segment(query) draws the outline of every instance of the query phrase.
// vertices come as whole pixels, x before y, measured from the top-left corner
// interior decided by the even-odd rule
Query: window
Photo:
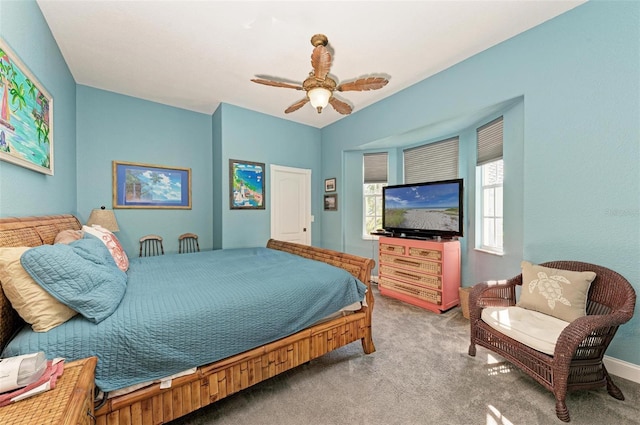
[[[364,234],[368,236],[372,232],[378,229],[382,228],[382,190],[383,186],[386,186],[386,183],[365,183],[363,188],[364,198]]]
[[[458,177],[459,159],[459,138],[453,138],[408,149],[404,150],[404,184],[443,180],[454,179]]]
[[[480,193],[478,205],[480,222],[476,224],[478,229],[476,243],[477,248],[500,254],[504,252],[503,241],[503,188],[504,174],[503,147],[503,119],[501,117],[477,129],[478,150],[477,155],[477,173],[480,189]]]
[[[363,168],[364,172],[363,191],[363,235],[368,238],[371,232],[382,227],[382,188],[387,185],[388,174],[387,170],[388,166],[388,155],[385,151],[384,153],[366,154],[363,157]]]
[[[499,253],[503,253],[503,160],[501,159],[480,166],[481,182],[481,190],[482,194],[481,198],[482,210],[481,219],[482,223],[481,238],[481,242],[479,248]]]

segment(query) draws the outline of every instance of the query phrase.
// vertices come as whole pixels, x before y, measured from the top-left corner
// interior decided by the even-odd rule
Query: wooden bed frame
[[[154,384],[124,395],[111,398],[95,412],[97,425],[154,425],[171,421],[283,372],[310,361],[347,344],[360,340],[365,354],[375,352],[371,331],[371,320],[374,301],[369,281],[375,260],[330,250],[269,239],[267,247],[291,253],[327,263],[345,269],[368,286],[365,306],[355,313],[316,325],[271,343],[198,368],[196,373],[174,379],[171,388],[160,389],[160,384]],[[69,229],[81,229],[81,224],[73,214],[15,218],[0,218],[0,247],[35,246],[52,243],[59,231]],[[0,290],[0,348],[4,347],[16,330],[25,324]]]

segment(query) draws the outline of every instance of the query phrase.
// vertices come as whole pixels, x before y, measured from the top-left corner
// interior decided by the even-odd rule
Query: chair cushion
[[[538,265],[534,265],[524,260],[521,264],[522,270],[522,288],[520,301],[516,304],[520,307],[544,313],[569,322],[586,315],[586,306],[588,293],[591,283],[597,275],[591,271],[580,272],[550,268]]]
[[[492,307],[484,308],[481,315],[482,320],[490,326],[503,334],[524,344],[534,349],[553,356],[555,348],[556,342],[560,334],[569,323],[549,315],[515,306],[513,307]]]

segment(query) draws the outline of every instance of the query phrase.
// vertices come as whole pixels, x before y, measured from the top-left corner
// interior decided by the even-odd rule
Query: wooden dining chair
[[[198,240],[198,235],[191,233],[185,233],[179,236],[179,253],[183,253],[198,252],[200,251]]]
[[[141,257],[164,255],[163,242],[163,238],[160,236],[151,234],[144,236],[139,240],[140,244],[140,248],[139,255]]]

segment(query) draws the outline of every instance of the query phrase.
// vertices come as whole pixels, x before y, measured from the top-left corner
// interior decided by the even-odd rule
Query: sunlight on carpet
[[[487,372],[487,376],[495,376],[501,374],[505,374],[513,372],[515,367],[510,363],[504,360],[505,359],[500,359],[488,353],[487,358],[487,366],[486,368]]]
[[[501,413],[498,409],[491,405],[488,405],[487,421],[486,422],[487,425],[513,425],[513,423],[501,414]]]

